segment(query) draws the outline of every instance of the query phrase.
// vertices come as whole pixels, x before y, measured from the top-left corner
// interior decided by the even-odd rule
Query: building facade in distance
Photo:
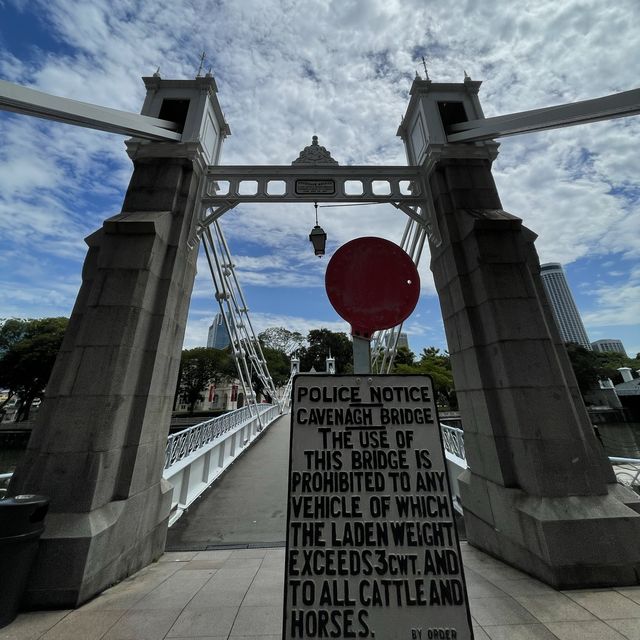
[[[541,265],[541,277],[561,336],[565,343],[575,343],[588,350],[593,350],[590,341],[571,292],[562,267],[561,263],[548,263]]]
[[[601,339],[591,343],[592,349],[599,352],[613,352],[620,353],[626,356],[627,355],[623,345],[622,341],[618,339]]]
[[[215,316],[211,326],[209,327],[207,343],[207,348],[224,349],[230,345],[230,338],[222,315],[219,311]]]

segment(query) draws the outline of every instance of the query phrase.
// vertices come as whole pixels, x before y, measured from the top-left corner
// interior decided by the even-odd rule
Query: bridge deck
[[[270,426],[264,435],[251,446],[188,510],[169,530],[166,549],[170,551],[181,550],[205,550],[222,545],[254,546],[284,546],[286,537],[286,511],[290,421],[288,413]]]

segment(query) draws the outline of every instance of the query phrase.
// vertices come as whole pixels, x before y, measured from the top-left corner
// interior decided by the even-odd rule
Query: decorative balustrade
[[[612,464],[618,483],[632,487],[635,491],[640,493],[640,460],[636,459],[617,457],[608,457]]]
[[[464,431],[460,429],[441,424],[441,429],[443,437],[443,442],[447,459],[450,464],[450,471],[452,471],[451,464],[454,463],[454,469],[464,470],[467,466],[464,444]],[[611,456],[608,458],[612,465],[618,483],[629,486],[640,493],[640,459],[615,457]],[[454,492],[457,496],[457,474],[450,473],[453,485]]]
[[[216,479],[258,436],[263,429],[271,424],[281,413],[278,405],[259,404],[247,406],[193,426],[170,436],[167,443],[163,476],[174,488],[169,522],[170,526],[180,517],[186,508],[206,490]]]
[[[463,430],[458,428],[449,426],[441,423],[440,425],[442,434],[445,451],[464,462],[466,468],[466,458],[464,444],[464,434]]]
[[[253,417],[255,413],[253,407],[246,406],[239,409],[200,423],[169,436],[167,443],[165,455],[165,470],[217,438]]]
[[[11,473],[2,473],[0,476],[0,500],[4,497],[8,489],[9,483],[13,474]]]

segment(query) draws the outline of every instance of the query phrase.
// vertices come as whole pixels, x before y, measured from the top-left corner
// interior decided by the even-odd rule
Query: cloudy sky
[[[195,77],[203,49],[219,89],[218,97],[233,132],[224,145],[221,164],[290,164],[315,133],[341,164],[405,164],[403,147],[395,132],[407,105],[409,88],[424,54],[432,81],[462,82],[464,72],[483,82],[480,98],[487,116],[597,97],[638,87],[640,4],[637,0],[561,0],[469,0],[457,3],[432,0],[149,0],[0,0],[0,78],[61,96],[138,112],[145,96],[141,77],[159,70],[163,78]],[[640,116],[505,139],[493,169],[504,207],[539,235],[537,246],[542,262],[562,262],[591,340],[620,337],[630,355],[640,351]],[[131,172],[122,137],[0,112],[0,318],[69,315],[78,289],[86,246],[82,239],[100,226],[103,219],[119,212]],[[328,258],[343,243],[361,235],[378,235],[399,242],[405,220],[390,205],[320,209],[320,223],[329,235],[328,257],[314,258],[306,236],[313,225],[313,205],[243,206],[223,218],[223,225],[257,329],[280,325],[303,332],[323,326],[347,330],[326,299],[322,281]],[[426,254],[420,267],[423,295],[406,328],[414,352],[430,345],[447,348]],[[201,258],[185,342],[188,347],[202,345],[216,307],[208,274]]]

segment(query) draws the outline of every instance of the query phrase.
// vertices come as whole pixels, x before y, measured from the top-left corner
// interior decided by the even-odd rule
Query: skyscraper
[[[588,350],[592,350],[591,344],[570,290],[561,263],[548,263],[541,265],[541,277],[561,336],[564,342],[571,342],[579,345]]]
[[[624,354],[626,356],[626,351],[621,340],[617,339],[603,339],[590,343],[594,351],[603,352],[612,352]]]
[[[207,348],[223,349],[230,345],[230,338],[222,315],[219,311],[215,316],[211,326],[209,327],[207,343]]]

